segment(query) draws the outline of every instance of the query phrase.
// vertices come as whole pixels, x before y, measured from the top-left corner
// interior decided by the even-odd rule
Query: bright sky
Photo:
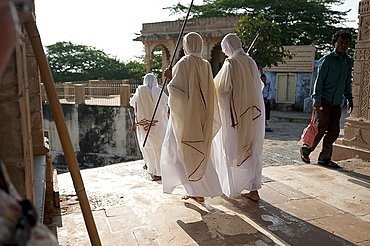
[[[124,61],[132,59],[137,55],[142,55],[144,46],[141,42],[131,41],[136,37],[135,33],[139,33],[142,28],[142,23],[146,23],[177,20],[178,16],[169,16],[170,12],[162,8],[174,5],[178,2],[188,5],[192,1],[176,0],[107,0],[103,1],[91,0],[35,0],[36,20],[43,45],[45,46],[53,44],[59,41],[70,41],[75,44],[80,44],[92,46]],[[346,23],[349,27],[357,27],[358,19],[357,17],[359,0],[346,0],[344,5],[340,6],[333,6],[337,10],[345,10],[352,9],[348,17],[349,19],[355,21]],[[201,4],[203,0],[194,0],[194,4]]]

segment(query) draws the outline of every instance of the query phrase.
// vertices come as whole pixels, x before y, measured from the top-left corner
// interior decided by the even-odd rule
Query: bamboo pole
[[[100,246],[101,242],[97,230],[95,223],[87,197],[77,161],[70,137],[60,103],[57,96],[52,75],[44,52],[34,16],[32,15],[28,21],[26,21],[25,26],[27,32],[40,70],[41,75],[49,101],[49,103],[56,126],[67,164],[69,170],[72,177],[73,183],[78,197],[85,222],[90,239],[91,244],[94,246]]]

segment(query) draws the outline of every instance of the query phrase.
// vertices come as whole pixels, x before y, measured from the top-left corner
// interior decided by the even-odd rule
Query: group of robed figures
[[[164,193],[183,195],[183,199],[192,198],[200,202],[204,201],[204,197],[215,197],[223,194],[229,197],[239,196],[243,190],[249,190],[242,195],[256,201],[260,199],[258,191],[261,187],[263,142],[265,133],[265,111],[262,93],[263,85],[255,62],[243,49],[240,39],[234,34],[229,34],[225,36],[221,43],[222,52],[227,56],[221,69],[214,79],[210,63],[201,57],[203,49],[203,41],[199,33],[191,32],[183,37],[183,47],[185,56],[180,59],[171,70],[167,69],[164,74],[170,81],[167,87],[169,96],[163,95],[158,103],[158,108],[145,147],[143,143],[161,90],[158,86],[156,78],[153,74],[147,74],[144,78],[144,83],[137,90],[130,102],[135,111],[135,126],[144,160],[154,180],[162,179]]]

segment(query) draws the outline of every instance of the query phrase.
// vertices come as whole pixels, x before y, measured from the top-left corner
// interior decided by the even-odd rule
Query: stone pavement
[[[103,245],[215,245],[370,245],[370,163],[356,159],[346,160],[339,163],[343,168],[338,170],[329,169],[317,165],[314,160],[309,166],[301,162],[299,157],[300,135],[307,124],[289,120],[289,113],[282,113],[281,118],[273,121],[270,125],[274,132],[266,133],[264,152],[263,184],[260,192],[261,200],[257,203],[242,197],[229,198],[225,197],[206,198],[204,205],[191,200],[182,201],[179,196],[163,194],[161,181],[153,182],[146,171],[142,169],[143,161],[128,162],[92,169],[86,169],[81,172],[100,237]],[[88,236],[69,173],[58,174],[58,180],[62,202],[59,216],[54,216],[54,223],[60,245],[90,245]],[[317,157],[319,151],[315,151],[311,156],[312,161]],[[304,114],[306,119],[310,119],[310,114]],[[295,113],[291,113],[290,118],[296,117]],[[280,113],[272,111],[272,116]]]

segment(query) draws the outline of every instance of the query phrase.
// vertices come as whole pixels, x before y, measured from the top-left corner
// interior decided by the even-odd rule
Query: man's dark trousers
[[[340,129],[341,107],[340,105],[334,105],[328,101],[323,98],[321,105],[323,109],[317,111],[318,130],[318,134],[316,135],[312,148],[305,143],[302,147],[303,154],[308,156],[316,147],[324,135],[325,135],[323,142],[322,150],[319,156],[318,161],[331,161],[332,151],[332,145],[339,136]]]

